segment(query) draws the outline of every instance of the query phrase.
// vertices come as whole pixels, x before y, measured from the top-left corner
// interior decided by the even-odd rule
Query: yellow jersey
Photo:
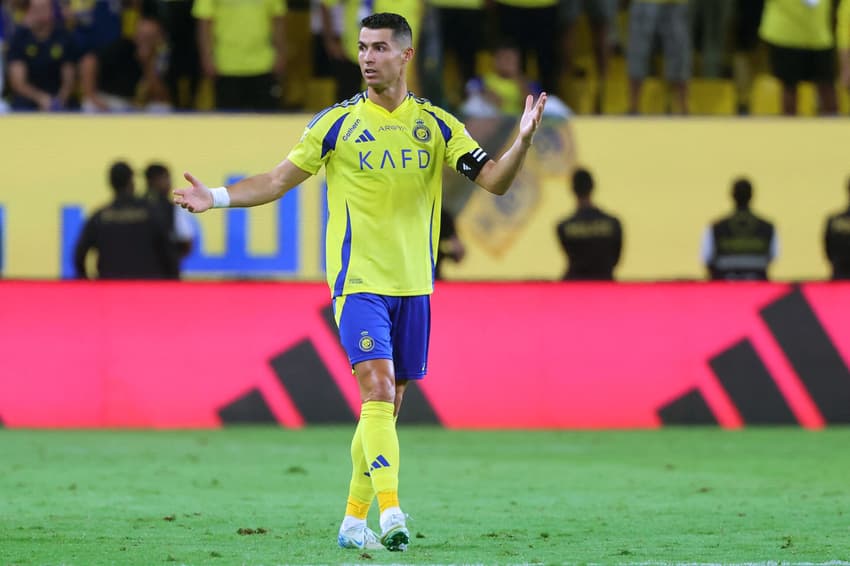
[[[400,106],[391,112],[369,100],[367,93],[363,92],[316,115],[306,128],[300,140],[287,157],[296,167],[315,175],[324,164],[326,170],[328,217],[326,237],[326,273],[333,297],[364,292],[393,296],[429,295],[433,290],[433,276],[440,226],[443,165],[448,165],[474,180],[489,158],[456,117],[410,92]]]
[[[780,47],[816,50],[830,49],[834,46],[833,32],[831,23],[832,7],[832,0],[766,0],[759,31],[760,37],[767,42]]]
[[[221,74],[227,76],[248,76],[269,73],[273,69],[275,54],[272,41],[273,18],[286,15],[286,3],[282,0],[195,0],[191,14],[197,19],[212,19],[215,64]]]
[[[524,107],[526,94],[519,80],[506,78],[500,76],[494,72],[488,72],[483,75],[482,80],[484,87],[498,96],[501,102],[498,109],[502,114],[518,116],[522,114]]]

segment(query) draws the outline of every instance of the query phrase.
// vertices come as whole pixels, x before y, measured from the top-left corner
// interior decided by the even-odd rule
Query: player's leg
[[[404,550],[409,541],[409,534],[406,529],[403,513],[400,508],[398,490],[399,482],[400,452],[395,423],[395,401],[396,393],[394,368],[392,360],[376,359],[356,363],[355,369],[361,393],[361,419],[363,450],[368,465],[373,489],[377,497],[381,516],[380,522],[382,531],[381,541],[389,550]]]
[[[340,331],[340,337],[353,368],[370,356],[380,356],[391,357],[389,330],[390,321],[384,302],[378,297],[360,294],[334,298],[334,308],[335,318]],[[375,494],[363,443],[363,420],[361,415],[351,442],[351,452],[352,471],[345,513],[339,532],[339,545],[346,548],[378,548],[382,547],[376,536],[367,526],[366,521],[369,509]],[[370,391],[364,395],[373,395]]]
[[[394,410],[398,417],[408,381],[422,379],[427,371],[427,362],[430,332],[430,297],[426,295],[393,299],[397,308],[391,309],[391,340],[393,347],[393,369],[395,381]],[[397,496],[393,501],[391,492],[387,492],[386,500],[381,498],[381,487],[375,484],[381,510],[381,540],[387,548],[392,550],[405,548],[409,541],[409,533],[406,523],[406,515],[398,505]]]
[[[338,535],[338,545],[343,548],[370,549],[384,548],[376,534],[368,528],[367,521],[368,513],[374,496],[374,492],[366,460],[364,454],[362,439],[362,430],[359,420],[351,444],[352,477],[350,481],[345,513]]]
[[[390,310],[397,299],[368,294],[356,294],[335,299],[335,308],[342,342],[353,368],[359,385],[362,404],[358,429],[352,442],[352,455],[353,471],[345,522],[365,515],[369,505],[363,505],[367,489],[363,477],[370,482],[368,503],[376,493],[382,513],[388,509],[399,509],[398,488],[399,447],[395,426],[395,378],[392,353]],[[406,540],[393,542],[391,550],[403,550]]]

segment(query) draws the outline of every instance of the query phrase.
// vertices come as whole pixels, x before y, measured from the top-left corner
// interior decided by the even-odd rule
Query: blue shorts
[[[341,341],[352,366],[360,362],[376,359],[392,359],[397,379],[422,379],[427,372],[427,361],[430,332],[430,295],[402,297],[389,296],[366,293],[355,293],[334,298],[333,303],[335,317],[339,328]]]

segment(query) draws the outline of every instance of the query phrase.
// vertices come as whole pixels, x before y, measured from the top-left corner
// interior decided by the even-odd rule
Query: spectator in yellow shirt
[[[526,96],[539,90],[527,80],[523,73],[521,63],[521,52],[518,46],[507,38],[497,45],[492,52],[492,70],[470,80],[466,85],[468,97],[461,109],[465,116],[492,117],[502,115],[517,116],[522,113]]]
[[[198,38],[201,64],[205,76],[214,80],[216,105],[219,110],[272,111],[280,107],[280,81],[285,70],[284,19],[286,8],[284,0],[242,0],[235,2],[224,0],[196,0],[191,13],[198,21]]]
[[[785,115],[795,115],[797,110],[797,84],[803,81],[815,82],[818,91],[821,114],[835,114],[837,107],[836,95],[834,85],[836,69],[833,32],[831,27],[832,9],[832,0],[766,0],[759,32],[760,37],[769,45],[772,72],[783,84],[782,108]]]

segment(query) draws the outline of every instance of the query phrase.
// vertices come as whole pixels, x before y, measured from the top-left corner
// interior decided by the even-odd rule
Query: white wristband
[[[217,187],[210,189],[213,199],[213,208],[225,208],[229,207],[230,203],[230,197],[228,191],[226,187]]]

